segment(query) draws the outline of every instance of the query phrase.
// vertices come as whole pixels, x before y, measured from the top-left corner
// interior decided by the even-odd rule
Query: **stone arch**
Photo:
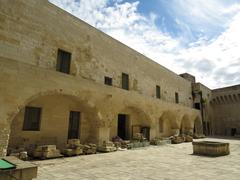
[[[168,119],[163,115],[158,119],[158,125],[159,137],[168,137],[172,135],[172,130],[171,121]]]
[[[180,111],[174,110],[176,111],[172,110],[174,111],[166,111],[162,114],[161,119],[162,119],[166,122],[168,122],[170,128],[169,129],[168,134],[167,132],[168,136],[176,135],[179,135],[180,133],[181,121],[181,117],[182,117],[180,113]],[[171,127],[171,131],[170,129]]]
[[[138,107],[132,106],[126,106],[128,107],[124,107],[120,112],[125,113],[134,114],[138,114],[138,117],[140,117],[139,119],[139,123],[143,125],[150,126],[151,126],[153,122],[152,121],[150,115],[146,114],[148,113],[146,112],[142,109]]]
[[[22,146],[29,148],[33,144],[56,143],[57,146],[61,148],[66,144],[67,139],[69,116],[70,111],[79,111],[81,115],[80,122],[80,138],[82,142],[90,142],[97,143],[98,139],[98,128],[104,125],[101,112],[99,110],[95,105],[95,103],[88,98],[88,92],[84,93],[83,92],[78,94],[73,92],[69,93],[60,89],[58,90],[40,92],[24,100],[22,104],[18,105],[17,111],[9,117],[8,121],[11,125],[10,137],[9,142],[9,147],[14,148]],[[37,106],[39,105],[42,109],[42,113],[41,124],[45,124],[41,128],[39,132],[23,132],[22,127],[24,115],[25,106]]]
[[[60,88],[61,89],[57,89],[42,91],[40,91],[28,96],[21,101],[16,104],[14,104],[16,107],[14,112],[8,113],[9,115],[7,119],[7,121],[10,125],[14,117],[18,114],[21,109],[25,107],[25,105],[34,100],[41,97],[54,95],[58,95],[67,96],[75,99],[78,101],[84,102],[90,107],[94,109],[98,108],[94,104],[89,97],[89,92],[87,91],[76,92],[72,91],[68,91]],[[99,111],[98,116],[101,116],[101,114]]]
[[[153,127],[153,122],[151,116],[147,114],[144,110],[136,106],[124,106],[126,107],[118,108],[120,109],[114,111],[114,117],[111,123],[110,132],[110,138],[114,137],[114,136],[118,135],[118,116],[119,114],[126,115],[127,119],[127,126],[126,124],[127,135],[128,139],[132,139],[135,133],[140,132],[141,132],[141,128],[149,128],[150,132],[149,133],[149,137],[147,138],[150,138],[151,134],[151,127]]]
[[[181,123],[180,134],[188,135],[192,135],[192,124],[193,124],[191,120],[190,115],[186,114],[184,114],[182,118]]]

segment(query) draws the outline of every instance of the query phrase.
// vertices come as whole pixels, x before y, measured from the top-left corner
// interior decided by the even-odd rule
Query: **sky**
[[[197,81],[212,89],[239,84],[240,84],[240,0],[48,0],[52,3],[65,10],[130,47],[141,53],[174,72],[178,74],[187,72],[195,76]]]

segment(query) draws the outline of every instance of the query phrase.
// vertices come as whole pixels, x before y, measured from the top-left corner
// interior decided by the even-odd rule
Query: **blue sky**
[[[231,16],[222,16],[214,17],[220,14],[216,11],[212,14],[211,9],[219,8],[218,6],[222,6],[227,9],[234,5],[239,4],[240,2],[239,0],[218,0],[219,4],[217,7],[212,6],[208,6],[209,12],[203,11],[202,8],[206,9],[206,5],[202,5],[205,3],[207,4],[210,3],[206,0],[192,0],[193,3],[186,7],[185,4],[192,1],[184,0],[139,0],[138,11],[141,14],[146,17],[150,16],[150,14],[155,14],[156,18],[155,22],[158,28],[162,31],[169,34],[175,38],[182,35],[186,29],[189,28],[192,33],[193,37],[187,37],[185,46],[189,42],[198,40],[201,36],[205,36],[206,38],[211,39],[217,37],[221,32],[225,30],[228,22],[228,18],[234,16],[236,11],[227,14]],[[201,13],[208,15],[210,21],[204,21],[204,17],[198,15],[192,18],[188,18],[193,14],[189,9],[194,8]],[[135,0],[123,0],[122,3],[130,2],[132,3],[137,1]],[[178,23],[179,21],[186,26],[185,28]],[[216,20],[216,23],[208,23],[212,20]],[[109,5],[113,5],[113,1],[109,1]],[[220,24],[218,22],[219,19],[221,19]]]
[[[188,72],[196,76],[197,81],[201,82],[211,88],[215,88],[237,84],[240,84],[240,0],[97,0],[49,0],[54,4],[74,15],[141,53],[178,74],[184,72]]]

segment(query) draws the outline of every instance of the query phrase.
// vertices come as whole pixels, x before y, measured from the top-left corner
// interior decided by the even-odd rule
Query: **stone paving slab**
[[[133,150],[124,151],[120,151],[112,153],[101,154],[64,158],[40,161],[34,161],[35,164],[39,166],[38,171],[38,176],[37,180],[55,179],[60,180],[79,180],[77,179],[85,180],[139,180],[145,179],[154,180],[162,180],[189,179],[194,180],[203,179],[226,180],[224,179],[239,180],[240,178],[240,140],[228,140],[207,138],[203,140],[212,140],[217,141],[230,142],[230,155],[218,157],[205,157],[192,155],[192,143],[175,144],[160,146],[153,146],[141,148]]]

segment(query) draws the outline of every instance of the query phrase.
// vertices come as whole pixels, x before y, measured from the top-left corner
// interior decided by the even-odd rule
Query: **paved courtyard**
[[[207,140],[230,142],[230,148],[231,154],[227,156],[213,158],[207,157],[203,157],[192,155],[192,143],[186,143],[173,145],[157,146],[152,146],[133,150],[121,151],[111,153],[92,155],[74,157],[40,161],[34,161],[35,164],[39,165],[38,174],[38,180],[45,180],[49,179],[53,180],[57,179],[62,180],[85,180],[133,180],[149,179],[152,180],[162,180],[189,179],[193,180],[202,179],[215,179],[223,180],[227,179],[236,180],[240,180],[240,140],[233,140],[213,139],[207,138]]]

